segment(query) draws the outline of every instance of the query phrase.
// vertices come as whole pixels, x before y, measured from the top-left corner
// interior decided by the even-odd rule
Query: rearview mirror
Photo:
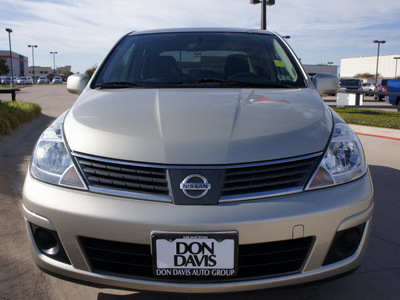
[[[339,86],[339,80],[338,76],[332,74],[326,73],[317,73],[313,78],[313,82],[316,89],[319,95],[326,94],[336,94],[338,90]]]
[[[90,78],[88,75],[84,74],[78,74],[76,75],[72,75],[68,77],[67,82],[67,90],[71,93],[80,95],[85,88]]]

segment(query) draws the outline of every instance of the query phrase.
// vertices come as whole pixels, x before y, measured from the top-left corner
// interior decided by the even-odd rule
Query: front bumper
[[[229,292],[268,288],[303,283],[335,276],[349,271],[359,266],[365,250],[370,230],[373,210],[373,188],[369,172],[357,181],[330,188],[270,198],[206,206],[179,205],[117,197],[69,189],[51,185],[36,180],[28,173],[25,182],[23,194],[24,215],[27,222],[32,255],[37,265],[43,269],[60,276],[97,285],[113,286],[118,288],[167,292],[200,293]],[[80,242],[80,237],[135,244],[150,245],[152,231],[188,232],[238,231],[240,245],[293,240],[309,237],[313,237],[313,242],[300,270],[293,274],[281,274],[274,276],[251,278],[244,280],[185,281],[125,276],[95,272]],[[365,225],[359,245],[352,255],[342,260],[323,265],[337,232],[346,230],[362,224]],[[31,224],[56,232],[71,264],[61,262],[43,254],[39,249],[33,236]]]

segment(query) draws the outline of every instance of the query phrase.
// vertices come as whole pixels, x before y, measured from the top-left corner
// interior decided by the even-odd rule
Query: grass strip
[[[400,112],[391,112],[379,110],[366,109],[356,108],[333,108],[346,122],[352,124],[369,126],[396,129],[400,129]]]
[[[12,130],[18,128],[19,125],[23,123],[29,122],[37,116],[41,114],[41,108],[38,104],[18,101],[0,101],[0,136],[7,135],[11,134]]]

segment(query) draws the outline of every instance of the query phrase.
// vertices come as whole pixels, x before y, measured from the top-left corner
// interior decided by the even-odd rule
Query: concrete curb
[[[357,134],[362,135],[372,136],[374,137],[391,139],[400,141],[400,130],[396,129],[390,129],[386,128],[374,127],[359,125],[350,124],[351,127]]]

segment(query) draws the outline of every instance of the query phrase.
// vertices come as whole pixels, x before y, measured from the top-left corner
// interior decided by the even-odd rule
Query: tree
[[[0,58],[0,75],[5,75],[9,73],[10,71],[9,67],[6,64],[6,59]]]
[[[368,79],[375,78],[375,75],[374,75],[370,73],[359,73],[355,75],[354,78],[359,78]]]
[[[85,71],[85,75],[86,73],[89,77],[93,77],[92,76],[97,68],[97,64],[95,64],[95,65]]]
[[[60,73],[66,77],[64,78],[68,78],[69,76],[75,74],[73,72],[69,71],[65,71]]]

